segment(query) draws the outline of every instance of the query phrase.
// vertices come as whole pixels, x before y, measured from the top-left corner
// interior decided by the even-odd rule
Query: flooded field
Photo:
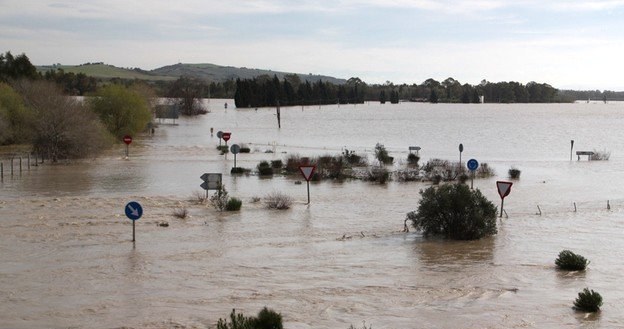
[[[0,188],[0,328],[212,328],[233,309],[254,316],[264,305],[282,314],[286,328],[338,328],[361,327],[363,321],[374,328],[609,328],[624,326],[624,293],[618,284],[624,268],[624,104],[464,105],[403,103],[281,108],[282,128],[278,130],[275,109],[233,109],[232,100],[210,100],[211,113],[197,118],[182,118],[174,124],[161,124],[153,136],[135,136],[126,160],[123,144],[95,159],[60,165],[46,164],[9,175],[6,168]],[[431,185],[426,182],[376,184],[354,180],[311,183],[311,204],[307,206],[306,184],[295,184],[301,177],[276,176],[268,180],[254,175],[230,176],[234,156],[221,156],[215,148],[220,142],[209,130],[233,132],[230,144],[248,144],[253,153],[237,155],[237,166],[253,169],[260,161],[283,159],[292,154],[307,156],[338,154],[346,148],[367,156],[372,164],[375,143],[383,143],[396,160],[393,169],[404,168],[409,146],[420,146],[421,164],[432,158],[458,161],[458,143],[464,144],[463,161],[473,158],[494,168],[497,176],[473,182],[491,201],[500,206],[495,181],[507,179],[507,171],[513,166],[522,171],[504,205],[509,217],[501,219],[497,236],[478,241],[454,242],[423,238],[418,232],[402,233],[405,214],[417,207],[420,190]],[[211,205],[197,203],[202,173],[222,173],[229,194],[244,200],[241,212],[218,212]],[[556,271],[554,261],[562,249],[571,249],[592,261],[586,272],[568,273]],[[586,286],[603,295],[602,312],[590,316],[571,309],[577,295]],[[269,210],[254,200],[276,190],[294,198],[293,208],[285,211]],[[610,151],[609,161],[570,160],[570,140],[575,140],[574,151]],[[140,202],[145,213],[136,223],[136,243],[132,242],[132,225],[123,212],[128,201]],[[174,217],[172,212],[185,207],[191,215],[184,220]]]

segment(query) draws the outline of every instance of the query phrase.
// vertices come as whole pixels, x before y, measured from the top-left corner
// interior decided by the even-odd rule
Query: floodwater
[[[158,126],[154,136],[135,136],[127,160],[123,143],[101,157],[70,164],[41,165],[10,176],[6,158],[4,178],[0,185],[0,328],[213,328],[219,318],[226,318],[233,309],[254,316],[264,305],[282,314],[286,328],[343,328],[369,326],[376,328],[609,328],[624,326],[624,295],[620,282],[624,267],[624,103],[479,105],[421,104],[415,103],[296,107],[281,108],[282,128],[278,130],[275,109],[224,109],[224,100],[205,101],[212,113],[196,118],[184,118]],[[260,178],[254,175],[232,177],[233,155],[222,156],[216,151],[218,130],[233,132],[229,143],[248,144],[253,153],[237,155],[237,166],[253,168],[262,160],[286,159],[291,154],[306,156],[340,153],[344,148],[368,155],[372,163],[375,143],[383,143],[395,159],[394,169],[404,166],[409,146],[420,146],[421,164],[432,158],[459,161],[458,143],[464,144],[463,161],[473,158],[496,169],[496,177],[475,180],[473,185],[500,207],[495,181],[507,179],[507,171],[513,166],[522,171],[504,205],[508,217],[499,221],[497,236],[477,241],[455,242],[424,238],[417,232],[402,233],[405,214],[417,207],[419,191],[430,184],[390,182],[386,186],[359,181],[311,183],[311,205],[307,203],[306,184],[294,184],[301,177]],[[227,192],[244,200],[241,212],[219,212],[209,205],[196,203],[202,173],[222,173]],[[579,253],[591,261],[587,272],[557,272],[553,261],[564,248]],[[574,311],[571,304],[585,286],[602,294],[604,301],[601,313],[590,315]],[[269,210],[254,200],[275,191],[293,196],[293,208],[283,211]],[[612,152],[609,161],[570,160],[570,140],[575,140],[574,151],[594,150]],[[132,242],[132,225],[123,212],[128,201],[141,202],[145,213],[136,223],[136,243]],[[186,208],[191,215],[185,219],[174,218],[173,211]]]

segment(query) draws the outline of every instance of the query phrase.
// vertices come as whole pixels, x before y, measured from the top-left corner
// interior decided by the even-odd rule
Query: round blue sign
[[[128,203],[125,207],[125,213],[128,218],[134,221],[139,219],[142,215],[143,211],[142,206],[137,202],[132,201]]]
[[[467,161],[467,168],[472,171],[476,170],[479,166],[479,164],[477,160],[475,159],[471,159]]]

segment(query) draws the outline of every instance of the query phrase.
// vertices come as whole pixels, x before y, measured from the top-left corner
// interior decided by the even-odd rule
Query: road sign
[[[310,179],[311,179],[316,167],[314,166],[299,166],[300,171],[306,180],[306,181],[310,181]]]
[[[128,135],[125,135],[123,138],[123,142],[127,145],[131,144],[132,142],[132,137]]]
[[[128,218],[132,220],[132,240],[134,243],[135,239],[135,222],[142,216],[143,212],[142,206],[137,202],[133,201],[126,204],[125,209],[125,213]]]
[[[204,182],[200,185],[203,189],[208,190],[217,190],[220,188],[222,181],[222,174],[220,173],[205,173],[200,177]]]
[[[308,204],[310,204],[310,193],[309,182],[312,177],[316,167],[314,166],[299,166],[300,171],[304,177],[307,183],[307,192]]]
[[[459,151],[460,153],[463,152],[464,149],[463,144],[460,143],[459,146]]]
[[[513,184],[512,182],[502,181],[498,181],[496,182],[499,195],[501,198],[501,207],[500,216],[498,217],[502,217],[503,214],[504,198],[509,195],[510,191],[511,191],[511,187]]]
[[[223,132],[221,137],[227,144],[227,142],[230,138],[231,136],[231,132]]]
[[[223,134],[223,132],[222,131],[218,131],[216,135],[217,135],[217,137],[221,139]]]
[[[512,182],[502,181],[497,181],[496,183],[499,195],[501,198],[502,199],[503,199],[510,194],[511,188],[511,187],[513,184]]]
[[[239,153],[240,151],[240,146],[238,144],[235,144],[231,145],[230,149],[231,153],[235,154],[235,155]]]
[[[142,215],[143,211],[142,207],[138,202],[132,201],[127,204],[125,208],[125,213],[127,217],[133,221],[138,220]]]
[[[479,164],[477,160],[475,159],[471,159],[467,161],[467,168],[471,171],[476,171],[479,166]]]

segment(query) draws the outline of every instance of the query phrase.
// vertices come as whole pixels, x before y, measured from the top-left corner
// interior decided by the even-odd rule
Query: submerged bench
[[[577,151],[576,154],[578,158],[578,161],[580,161],[580,156],[583,155],[587,155],[588,157],[588,161],[592,161],[591,160],[592,155],[594,155],[594,152],[590,151]]]

